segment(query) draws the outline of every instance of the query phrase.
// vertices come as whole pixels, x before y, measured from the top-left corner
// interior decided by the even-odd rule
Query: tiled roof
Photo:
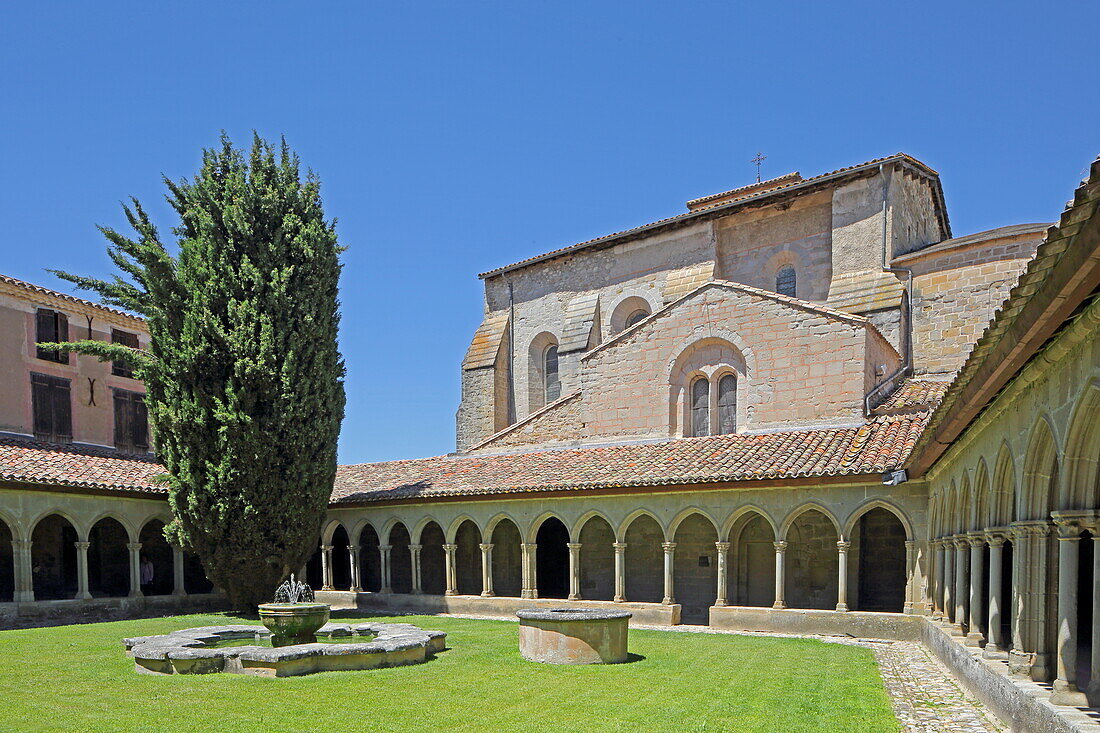
[[[902,383],[886,400],[872,410],[875,415],[894,414],[904,411],[926,410],[934,408],[942,399],[949,385],[947,381],[924,380],[911,378]]]
[[[60,300],[106,312],[140,323],[144,323],[144,319],[131,313],[78,297],[66,294],[41,286],[20,280],[0,273],[0,283],[19,290],[32,292],[38,295]]]
[[[832,184],[833,180],[864,174],[880,165],[891,163],[900,163],[932,180],[937,215],[946,236],[950,237],[950,227],[941,186],[936,171],[914,158],[903,153],[896,154],[867,161],[857,165],[842,168],[806,179],[796,181],[757,193],[692,211],[554,250],[479,274],[482,279],[541,261],[569,254],[579,250],[602,245],[607,245],[669,226],[708,220],[742,206],[753,204],[763,199],[791,192],[813,189],[822,184]]]
[[[689,210],[694,211],[705,206],[740,198],[753,194],[774,189],[778,187],[803,180],[800,174],[796,171],[778,177],[750,184],[726,191],[689,200],[686,205]]]
[[[124,491],[166,493],[166,489],[156,478],[166,471],[153,459],[121,454],[109,449],[67,445],[60,446],[16,438],[0,437],[0,480],[54,486]]]
[[[338,468],[332,502],[353,503],[403,499],[625,487],[694,484],[737,481],[875,474],[902,466],[925,424],[927,412],[913,414],[877,417],[860,427],[813,429],[754,435],[731,435],[670,440],[665,442],[528,452],[515,454],[453,457],[445,456],[413,460],[343,466]]]
[[[463,369],[467,370],[494,365],[505,332],[509,321],[509,316],[507,312],[486,316],[485,320],[481,323],[475,333],[462,364]]]

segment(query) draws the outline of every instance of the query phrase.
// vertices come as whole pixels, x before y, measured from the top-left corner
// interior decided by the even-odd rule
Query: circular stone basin
[[[380,623],[340,624],[328,623],[315,632],[324,642],[278,646],[271,643],[272,633],[263,627],[252,625],[215,626],[186,629],[163,635],[122,639],[128,654],[134,659],[136,672],[155,674],[198,674],[222,672],[277,677],[295,676],[324,671],[360,670],[420,663],[445,648],[446,638],[444,632],[424,630],[410,624],[384,624]]]
[[[276,647],[317,642],[315,632],[328,622],[330,615],[330,606],[322,603],[267,603],[258,606],[260,620],[272,633],[272,644]]]
[[[520,652],[526,660],[554,664],[576,664],[621,663],[627,660],[628,621],[633,614],[626,611],[607,611],[591,609],[524,609],[518,611]]]

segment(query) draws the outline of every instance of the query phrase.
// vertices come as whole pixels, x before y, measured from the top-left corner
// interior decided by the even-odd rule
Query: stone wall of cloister
[[[1100,694],[1100,567],[1094,541],[1100,522],[1100,302],[1093,302],[1022,370],[929,472],[930,524],[934,564],[932,592],[936,616],[948,621],[967,644],[983,646],[986,656],[1008,659],[1011,670],[1040,681],[1053,680],[1057,698],[1068,704],[1084,704],[1083,689],[1095,700]]]
[[[463,595],[679,604],[684,622],[707,623],[709,607],[725,605],[922,612],[928,609],[925,578],[928,498],[923,483],[911,482],[892,487],[864,484],[738,488],[733,484],[705,488],[594,495],[579,492],[552,496],[501,497],[331,509],[318,552],[305,571],[311,582],[324,589],[384,593]]]

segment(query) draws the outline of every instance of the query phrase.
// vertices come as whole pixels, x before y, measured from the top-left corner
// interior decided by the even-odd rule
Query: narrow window
[[[544,354],[544,377],[545,403],[548,404],[557,400],[560,396],[561,389],[558,370],[558,347],[555,345],[550,345],[546,350]]]
[[[36,315],[36,343],[44,343],[63,342],[68,340],[68,323],[66,315],[50,309],[38,309]],[[36,355],[38,359],[65,364],[69,364],[68,351],[54,351],[36,347]]]
[[[134,349],[139,348],[138,338],[137,334],[127,332],[116,329],[112,329],[112,342],[124,346]],[[133,371],[131,366],[124,362],[112,361],[112,375],[133,378]]]
[[[718,428],[720,434],[731,434],[736,432],[737,421],[736,414],[736,389],[737,383],[735,374],[727,374],[720,379],[718,387]]]
[[[776,293],[792,297],[796,297],[796,272],[793,266],[789,265],[785,265],[780,267],[776,274]]]
[[[33,430],[36,439],[49,442],[67,443],[72,441],[72,419],[70,393],[70,380],[42,374],[31,373],[32,394]]]
[[[709,381],[704,378],[699,378],[691,384],[691,436],[706,436],[710,434],[709,407]]]
[[[147,409],[144,403],[144,394],[116,389],[114,392],[115,446],[118,450],[133,453],[147,453],[149,445]]]
[[[629,328],[644,319],[650,315],[645,309],[640,309],[630,314],[626,320],[624,328]]]

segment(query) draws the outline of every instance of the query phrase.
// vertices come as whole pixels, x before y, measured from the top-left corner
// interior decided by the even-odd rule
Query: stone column
[[[391,545],[379,545],[380,560],[381,582],[380,593],[392,593],[392,583],[390,561],[390,554],[392,547]]]
[[[350,591],[358,593],[362,591],[361,578],[361,572],[359,558],[359,546],[354,544],[348,544],[351,575],[351,586]]]
[[[77,574],[78,586],[75,598],[79,600],[87,600],[92,598],[89,588],[88,561],[88,551],[91,543],[78,541],[73,543],[77,551]]]
[[[728,574],[727,555],[730,548],[730,542],[716,542],[717,554],[717,595],[714,606],[724,606],[728,605]]]
[[[531,599],[537,598],[537,572],[536,567],[537,543],[523,543],[521,546],[521,559],[522,581],[521,597]]]
[[[625,552],[627,545],[625,542],[617,542],[613,544],[615,555],[615,589],[614,602],[622,603],[626,601],[625,586]]]
[[[782,609],[786,608],[784,597],[785,579],[785,552],[788,544],[785,540],[772,543],[775,550],[775,600],[773,604],[773,609]]]
[[[664,596],[662,602],[663,604],[670,605],[675,603],[674,592],[674,553],[676,546],[676,542],[665,542],[661,545],[664,551]]]
[[[1027,581],[1027,552],[1030,548],[1031,539],[1027,534],[1027,528],[1014,522],[1011,527],[1012,537],[1012,645],[1009,654],[1009,669],[1015,674],[1026,674],[1030,670],[1031,660],[1024,647],[1024,591]]]
[[[943,611],[943,621],[949,625],[954,619],[954,591],[955,559],[956,555],[952,538],[943,539],[944,555]]]
[[[568,600],[581,600],[580,583],[580,550],[583,544],[571,542],[566,544],[569,552],[569,585]]]
[[[13,601],[17,603],[30,602],[34,601],[32,564],[31,559],[31,541],[17,540],[13,539],[11,542],[13,549],[14,583]]]
[[[321,557],[322,565],[322,591],[330,591],[334,590],[333,584],[332,561],[332,555],[333,545],[320,545],[320,548],[322,553]]]
[[[129,597],[143,597],[140,585],[140,550],[142,546],[140,542],[126,544],[129,551],[130,567],[130,588]],[[87,567],[85,562],[85,573]]]
[[[958,536],[955,541],[956,556],[955,561],[955,586],[954,590],[955,610],[954,622],[961,634],[963,624],[967,624],[967,616],[968,604],[967,600],[968,590],[968,569],[969,543],[964,536]]]
[[[495,594],[493,589],[492,556],[492,552],[494,545],[491,543],[480,543],[479,547],[482,553],[482,580],[483,590],[481,594],[482,597],[493,597]]]
[[[457,545],[449,543],[442,546],[445,551],[445,578],[446,582],[445,595],[450,596],[457,595],[457,588],[456,555]]]
[[[931,543],[934,550],[933,585],[933,611],[932,616],[933,620],[941,621],[944,617],[944,600],[943,596],[944,584],[945,554],[943,541],[938,539]]]
[[[1088,701],[1077,685],[1077,647],[1079,548],[1081,526],[1079,522],[1072,519],[1057,518],[1059,556],[1058,577],[1058,617],[1056,657],[1056,677],[1050,702],[1057,705],[1088,706]]]
[[[847,558],[851,543],[847,541],[842,540],[837,542],[838,554],[838,602],[835,610],[841,612],[847,612],[849,609],[847,603],[847,582],[848,578],[847,567]]]
[[[1004,536],[996,531],[987,531],[986,537],[990,547],[989,578],[989,603],[987,611],[988,642],[983,653],[984,657],[1000,659],[1006,657],[1006,649],[1002,631],[1002,611],[1005,601],[1002,594],[1003,580],[1003,554]]]
[[[905,597],[903,605],[903,613],[913,613],[915,607],[914,598],[914,593],[915,589],[914,582],[916,551],[916,540],[905,540],[906,566]],[[923,606],[927,606],[927,596],[922,593],[920,599]]]
[[[980,646],[984,638],[980,630],[981,610],[981,593],[984,570],[984,535],[980,533],[970,533],[967,539],[969,546],[970,567],[968,631],[965,642],[966,646]]]
[[[410,544],[409,546],[411,565],[411,593],[419,595],[423,593],[422,584],[422,576],[420,559],[421,555],[422,545],[418,544]]]
[[[178,596],[186,595],[184,562],[185,558],[184,551],[180,548],[172,546],[173,560],[173,589],[172,594]]]

